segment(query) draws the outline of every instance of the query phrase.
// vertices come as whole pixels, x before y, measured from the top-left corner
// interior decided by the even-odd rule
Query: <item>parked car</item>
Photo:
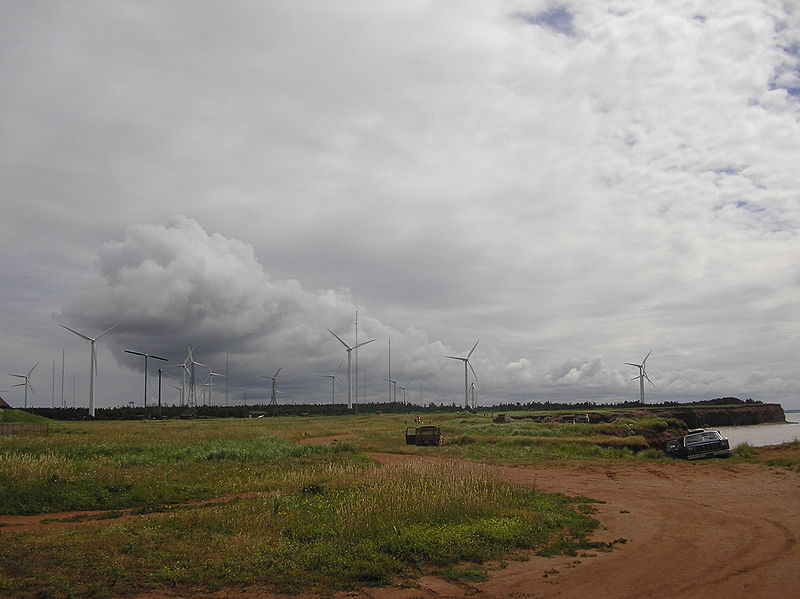
[[[728,439],[720,435],[719,431],[698,429],[690,431],[685,437],[668,441],[666,445],[666,454],[671,457],[690,460],[715,457],[730,457],[732,453]]]

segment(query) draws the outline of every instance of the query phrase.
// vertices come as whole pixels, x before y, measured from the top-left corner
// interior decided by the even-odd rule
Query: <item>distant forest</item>
[[[196,418],[249,418],[283,416],[305,416],[390,413],[394,414],[444,412],[467,412],[462,406],[453,403],[449,405],[432,403],[425,405],[397,402],[356,404],[351,411],[343,404],[262,405],[208,406],[197,406],[191,409],[184,406],[148,406],[146,410],[143,406],[133,407],[96,408],[95,420],[130,420]],[[751,399],[743,400],[733,397],[723,397],[714,399],[690,402],[669,401],[661,403],[650,403],[644,404],[634,401],[611,403],[582,402],[578,403],[540,402],[496,404],[492,406],[479,406],[473,413],[524,411],[590,411],[600,409],[628,409],[646,407],[703,406],[749,404],[759,404],[763,402]],[[55,420],[89,420],[88,408],[27,408],[27,412]]]

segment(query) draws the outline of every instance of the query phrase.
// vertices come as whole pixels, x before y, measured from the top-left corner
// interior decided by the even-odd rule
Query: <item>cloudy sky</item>
[[[49,405],[61,403],[61,357],[65,350],[65,403],[86,405],[90,346],[57,323],[94,335],[119,322],[99,343],[98,406],[142,402],[142,360],[125,349],[183,360],[190,345],[197,360],[229,375],[227,402],[264,401],[270,392],[265,378],[278,370],[282,402],[329,402],[330,380],[346,353],[327,328],[354,344],[357,309],[359,341],[378,338],[359,352],[359,400],[386,400],[390,337],[392,374],[417,402],[463,402],[463,365],[446,355],[463,355],[480,339],[472,358],[480,401],[638,400],[637,363],[649,352],[647,398],[680,401],[733,395],[800,407],[800,4],[783,0],[617,0],[208,2],[152,0],[59,2],[5,1],[0,30],[0,248],[0,395],[16,406],[23,402],[22,387],[11,387],[34,363],[32,405]],[[336,401],[346,399],[345,369],[340,367]],[[215,403],[225,401],[223,379],[215,379]],[[165,402],[177,402],[177,392],[165,383]]]

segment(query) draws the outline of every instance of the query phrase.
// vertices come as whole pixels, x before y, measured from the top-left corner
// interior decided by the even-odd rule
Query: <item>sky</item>
[[[143,403],[143,359],[124,350],[150,353],[183,363],[191,346],[194,358],[215,371],[213,403],[268,402],[276,370],[280,403],[347,401],[345,349],[328,328],[352,345],[362,341],[352,397],[365,402],[392,398],[389,378],[398,379],[397,398],[420,403],[464,403],[464,364],[446,356],[465,356],[479,339],[471,360],[478,404],[539,401],[636,401],[639,397],[638,369],[625,363],[647,361],[647,401],[689,401],[731,396],[800,407],[800,3],[786,0],[543,0],[230,2],[138,0],[64,2],[9,0],[0,23],[0,250],[0,395],[16,407],[25,400],[19,377],[35,365],[28,405],[88,405],[90,345],[58,324],[93,336],[116,324],[98,343],[97,407]],[[178,368],[165,370],[163,403],[178,403]],[[150,360],[149,402],[155,401],[157,360]]]

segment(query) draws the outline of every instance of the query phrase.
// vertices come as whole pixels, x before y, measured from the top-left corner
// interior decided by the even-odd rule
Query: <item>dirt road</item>
[[[505,567],[494,571],[489,582],[466,585],[448,583],[431,578],[418,581],[416,588],[373,589],[346,595],[357,599],[470,598],[674,599],[686,596],[701,596],[705,599],[765,599],[800,597],[800,473],[756,465],[677,462],[673,464],[625,464],[606,468],[587,466],[568,468],[505,467],[496,469],[508,480],[570,495],[584,495],[604,501],[597,512],[602,525],[595,535],[595,540],[627,539],[612,551],[591,557],[534,558],[524,562],[511,562]],[[419,458],[384,454],[374,457],[386,463]]]

